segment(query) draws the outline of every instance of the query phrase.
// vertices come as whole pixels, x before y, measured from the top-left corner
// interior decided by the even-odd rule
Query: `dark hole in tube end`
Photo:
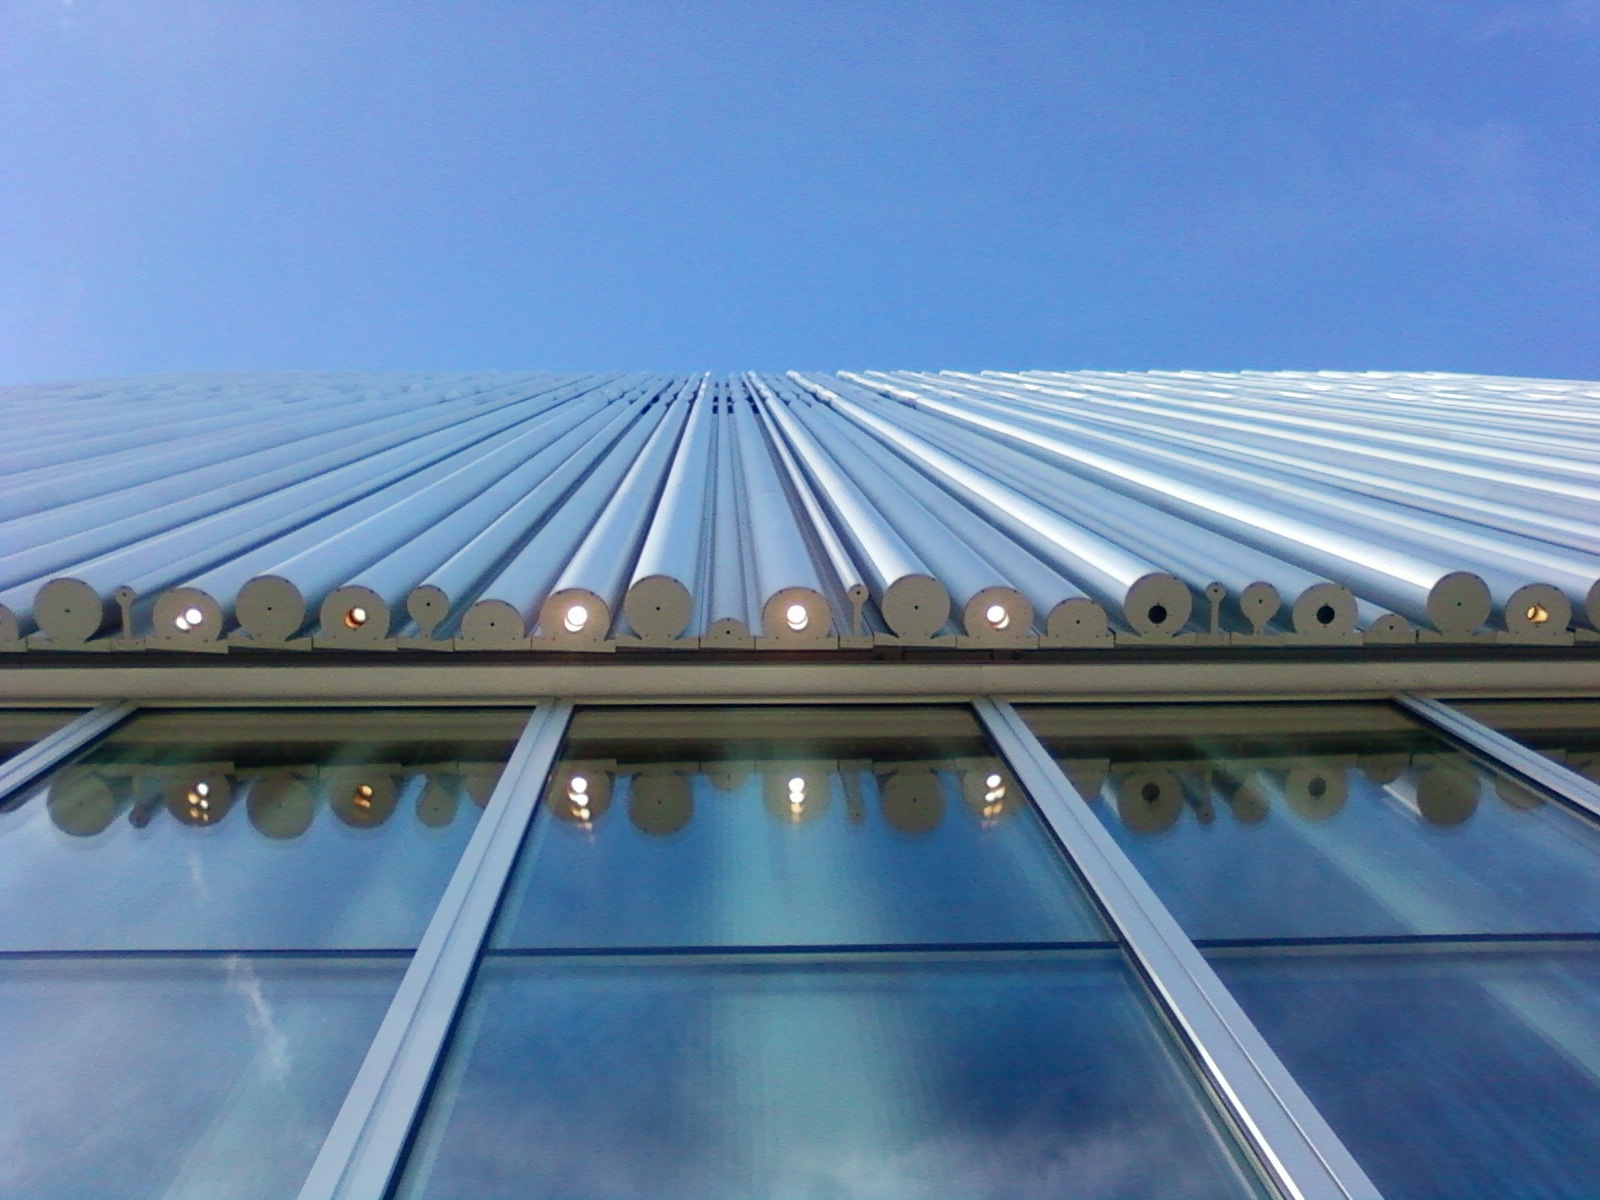
[[[1168,618],[1168,611],[1164,605],[1156,604],[1149,609],[1147,614],[1149,619],[1153,624],[1158,625],[1165,623]]]
[[[1142,786],[1141,793],[1142,800],[1152,803],[1158,799],[1161,793],[1160,787],[1156,784],[1152,782],[1148,782]]]
[[[1324,604],[1317,609],[1315,615],[1318,622],[1323,625],[1330,625],[1335,619],[1337,614],[1332,606]]]

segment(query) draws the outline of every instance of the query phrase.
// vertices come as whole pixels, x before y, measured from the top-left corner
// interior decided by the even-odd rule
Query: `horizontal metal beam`
[[[1046,749],[1008,703],[981,697],[973,703],[984,725],[1088,887],[1273,1182],[1285,1195],[1301,1200],[1376,1200],[1380,1194],[1126,855],[1097,820]]]
[[[1095,661],[1027,662],[983,660],[934,662],[884,661],[810,662],[787,660],[702,663],[542,662],[524,655],[515,664],[448,661],[413,664],[390,657],[380,666],[358,660],[242,665],[226,659],[207,666],[45,665],[0,670],[0,703],[84,702],[131,697],[143,703],[383,703],[526,702],[553,695],[590,700],[818,700],[903,697],[928,699],[1004,693],[1014,699],[1130,700],[1191,699],[1386,699],[1399,690],[1463,696],[1600,695],[1600,657],[1341,659],[1274,655],[1270,661]]]
[[[565,701],[545,701],[531,715],[496,786],[299,1195],[299,1200],[383,1200],[397,1167],[529,825],[573,708]]]
[[[131,701],[123,700],[103,704],[79,716],[61,728],[34,743],[0,765],[0,796],[5,796],[44,772],[58,765],[82,748],[129,717],[137,708]]]
[[[1596,820],[1600,820],[1600,787],[1516,740],[1431,697],[1402,693],[1394,698],[1397,704],[1418,718],[1484,755],[1496,763],[1546,789]]]

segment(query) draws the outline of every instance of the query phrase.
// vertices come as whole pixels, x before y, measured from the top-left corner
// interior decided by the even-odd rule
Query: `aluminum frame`
[[[0,765],[0,797],[4,797],[46,771],[51,769],[94,740],[123,722],[135,712],[137,707],[132,701],[124,700],[100,705],[80,715],[61,728],[42,738]]]
[[[979,696],[972,707],[1101,908],[1265,1170],[1269,1182],[1293,1200],[1382,1200],[1379,1192],[1131,862],[1097,820],[1047,750],[1006,700]]]
[[[1527,779],[1552,793],[1593,820],[1600,821],[1600,787],[1523,744],[1434,698],[1401,692],[1394,696],[1394,702],[1410,714],[1432,727],[1452,737],[1490,759],[1493,763]]]
[[[387,1195],[476,965],[481,948],[542,795],[544,782],[555,760],[573,710],[571,701],[551,699],[540,702],[531,714],[433,916],[301,1190],[298,1200],[380,1200]]]

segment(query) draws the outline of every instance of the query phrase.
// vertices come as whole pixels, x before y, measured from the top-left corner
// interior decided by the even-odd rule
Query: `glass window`
[[[576,716],[410,1156],[400,1194],[413,1200],[550,1196],[573,1200],[690,1196],[703,1200],[767,1197],[1238,1197],[1260,1192],[1041,824],[964,708],[595,709]]]
[[[381,712],[156,712],[138,716],[58,770],[0,802],[0,1071],[8,1099],[0,1124],[0,1195],[55,1200],[110,1196],[279,1198],[297,1191],[386,1010],[415,946],[527,715],[521,712],[413,711]]]
[[[0,803],[0,950],[411,948],[420,936],[527,715],[513,711],[394,710],[362,712],[263,711],[146,713],[137,716],[64,766]]]
[[[1600,951],[1600,830],[1565,806],[1469,757],[1386,704],[1280,705],[1036,706],[1023,713],[1092,809],[1192,937],[1387,1197],[1591,1197],[1600,1166]]]
[[[82,710],[29,710],[0,710],[0,762],[10,759],[18,753],[61,728],[80,715]]]

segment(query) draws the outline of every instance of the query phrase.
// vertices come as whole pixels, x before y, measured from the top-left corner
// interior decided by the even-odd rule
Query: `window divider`
[[[1465,713],[1433,697],[1401,692],[1392,697],[1397,705],[1426,724],[1464,744],[1511,773],[1525,778],[1553,793],[1591,819],[1600,820],[1600,787],[1569,769],[1509,736],[1482,723]]]
[[[1001,698],[978,697],[972,703],[982,723],[1105,915],[1274,1185],[1284,1196],[1300,1200],[1382,1200],[1378,1191],[1176,921],[1011,704]]]
[[[65,725],[37,741],[0,765],[0,797],[5,797],[43,773],[59,765],[76,752],[123,722],[135,712],[137,706],[131,701],[123,701],[103,704],[83,713]]]
[[[414,955],[299,1194],[299,1200],[381,1200],[389,1191],[507,883],[558,752],[574,706],[568,700],[542,700],[531,713]]]

